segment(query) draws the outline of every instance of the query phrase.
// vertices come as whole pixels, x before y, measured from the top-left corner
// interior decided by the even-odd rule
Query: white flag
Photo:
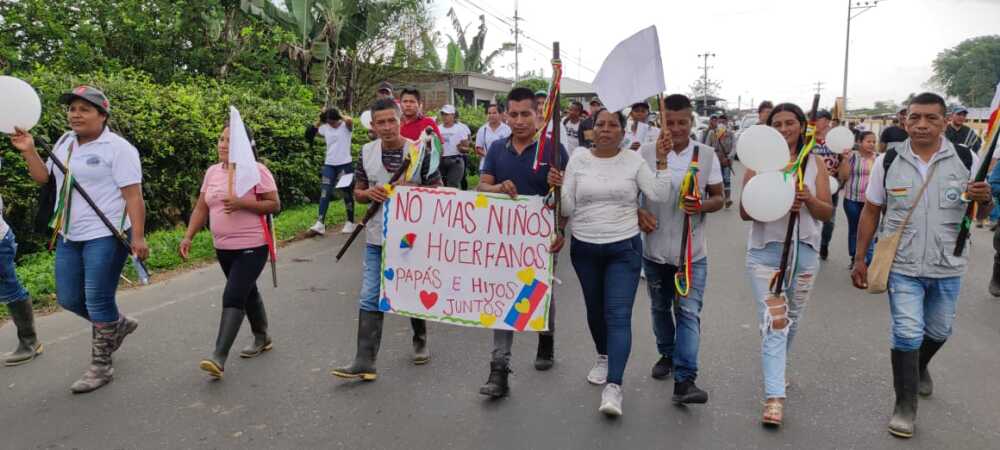
[[[233,186],[235,197],[242,197],[261,181],[259,171],[246,128],[239,112],[235,107],[230,106],[230,119],[229,164],[235,164],[236,169]]]
[[[660,48],[656,26],[655,25],[642,30],[617,45],[604,61],[593,82],[599,98],[609,111],[619,111],[634,103],[643,101],[666,90]]]

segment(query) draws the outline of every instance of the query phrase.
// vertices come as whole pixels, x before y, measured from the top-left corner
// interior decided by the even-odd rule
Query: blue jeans
[[[58,303],[64,308],[91,322],[98,323],[111,323],[119,320],[119,313],[116,301],[116,291],[121,274],[129,252],[115,237],[111,236],[85,241],[68,241],[59,236],[57,240],[55,259],[55,278]]]
[[[950,337],[955,316],[960,289],[961,277],[954,277],[937,279],[920,277],[911,277],[890,271],[888,282],[888,290],[892,320],[892,348],[901,351],[913,351],[919,349],[925,337],[941,343]]]
[[[860,216],[865,203],[845,199],[843,205],[844,210],[848,220],[848,241],[849,253],[852,262],[856,254],[858,227]],[[873,238],[867,251],[865,260],[866,264],[870,264],[874,249],[876,239]]]
[[[372,312],[376,312],[380,311],[380,299],[381,275],[382,247],[377,245],[367,244],[366,246],[363,264],[362,279],[362,283],[359,298],[359,305],[361,310]]]
[[[626,365],[631,349],[631,317],[642,265],[642,247],[641,238],[637,235],[629,239],[607,244],[592,244],[572,238],[571,243],[571,260],[580,281],[586,305],[588,326],[598,354],[608,356],[608,382],[621,385]]]
[[[835,225],[835,220],[836,216],[835,211],[838,205],[839,197],[839,193],[834,193],[832,196],[832,204],[834,211],[834,213],[827,222],[823,222],[821,236],[821,248],[827,248],[832,238]]]
[[[647,259],[643,260],[651,306],[652,324],[658,351],[663,356],[672,358],[675,367],[674,378],[676,382],[691,381],[697,379],[700,336],[700,318],[707,275],[707,257],[691,264],[692,279],[687,297],[679,297],[674,286],[674,276],[678,269],[675,265],[657,263]]]
[[[767,305],[765,301],[771,294],[769,287],[771,278],[779,269],[783,244],[773,242],[768,244],[762,249],[751,249],[747,255],[747,274],[757,307],[758,320],[762,339],[761,354],[765,393],[766,398],[785,398],[785,374],[788,354],[814,283],[814,279],[819,267],[818,253],[815,249],[800,243],[798,261],[793,275],[791,266],[785,277],[793,277],[791,285],[785,292],[787,303],[787,315],[791,322],[783,329],[779,330],[772,328]]]
[[[995,205],[990,214],[990,220],[996,224],[1000,219],[1000,192],[998,192],[997,188],[994,188],[993,192],[994,202],[995,200]]]
[[[19,281],[16,274],[14,258],[15,259],[17,248],[15,236],[11,230],[9,230],[0,242],[0,304],[6,304],[21,301],[29,300],[29,294]]]
[[[325,221],[330,202],[334,196],[336,184],[340,177],[354,172],[352,163],[348,163],[343,165],[324,165],[321,174],[321,192],[318,215],[321,222]],[[354,202],[352,188],[349,186],[339,189],[342,191],[346,212],[348,222],[354,222]]]

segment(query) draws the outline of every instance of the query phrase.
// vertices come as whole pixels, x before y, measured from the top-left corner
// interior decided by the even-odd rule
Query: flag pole
[[[560,43],[557,41],[553,43],[553,57],[552,62],[554,82],[553,87],[553,92],[550,98],[553,102],[552,123],[552,167],[549,169],[562,171],[562,166],[560,146],[561,135],[560,100],[560,82],[561,74]],[[561,219],[561,186],[555,186],[553,191],[554,197],[554,211],[557,236],[563,236],[563,229],[558,225]],[[542,138],[544,141],[544,134]]]

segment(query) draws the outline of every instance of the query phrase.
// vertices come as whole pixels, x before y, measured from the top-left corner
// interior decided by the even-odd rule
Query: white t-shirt
[[[648,134],[651,127],[647,124],[642,122],[636,123],[630,121],[627,125],[622,143],[622,148],[630,149],[633,143],[637,142],[641,145],[647,143]],[[632,132],[632,126],[635,125],[636,130]]]
[[[623,150],[611,158],[598,158],[590,151],[575,151],[567,165],[562,194],[562,213],[570,217],[573,236],[582,241],[594,244],[603,244],[616,242],[631,238],[639,233],[637,212],[640,192],[652,201],[663,201],[671,195],[671,177],[667,170],[653,172],[638,151]]]
[[[493,143],[499,140],[505,139],[511,135],[512,129],[506,124],[502,122],[494,131],[488,123],[478,129],[475,141],[475,146],[483,148],[484,152],[488,152]],[[479,170],[481,171],[485,162],[485,155],[480,158],[480,163]]]
[[[868,185],[865,192],[865,197],[866,201],[879,206],[884,205],[886,200],[885,179],[885,171],[883,166],[884,154],[880,154],[876,159],[870,174]],[[930,162],[925,162],[920,158],[914,155],[910,146],[905,146],[897,147],[897,151],[901,152],[905,151],[912,155],[917,162],[917,169],[921,176],[922,180],[925,180],[931,165],[940,156],[940,149],[935,153]],[[972,152],[973,163],[969,180],[973,180],[979,169],[980,161],[979,156]],[[926,202],[927,196],[924,196],[921,201]],[[942,137],[942,145],[946,138]],[[893,160],[893,164],[898,163]]]
[[[668,152],[667,158],[669,171],[673,182],[675,186],[680,186],[684,177],[689,170],[694,151],[693,150],[696,142],[689,140],[688,146],[679,153],[672,151]],[[708,176],[707,185],[723,184],[723,178],[718,158],[713,148],[703,144],[697,143],[699,146],[699,159],[704,158],[710,155],[713,161],[711,171]],[[644,156],[655,165],[655,146],[652,152],[644,152]]]
[[[348,164],[352,162],[351,149],[352,132],[348,127],[345,122],[341,122],[340,126],[335,128],[330,125],[325,123],[318,128],[318,133],[324,137],[326,145],[325,165],[331,165],[335,166]]]
[[[113,225],[117,227],[123,223],[122,230],[130,228],[131,224],[125,213],[125,201],[121,192],[122,188],[142,183],[142,169],[138,151],[126,140],[106,128],[104,133],[96,140],[83,145],[78,144],[75,133],[71,132],[52,152],[63,164],[68,166],[77,182],[88,194]],[[66,238],[72,241],[87,241],[112,235],[96,213],[74,188],[70,202],[69,231],[64,228],[60,233]],[[46,163],[49,170],[55,177],[58,199],[61,194],[64,177],[62,171],[55,167],[50,158]],[[66,161],[71,146],[75,147],[68,165]]]
[[[582,119],[578,122],[574,123],[568,120],[563,121],[560,132],[561,136],[561,144],[568,149],[574,149],[580,146],[579,131],[579,129]]]
[[[471,130],[463,123],[457,122],[450,127],[448,127],[443,124],[439,124],[439,129],[443,139],[443,157],[453,156],[457,156],[461,154],[457,148],[459,143],[463,140],[469,139],[471,135]]]
[[[0,197],[0,239],[4,238],[9,230],[9,225],[4,221],[3,214],[4,206],[2,197]]]

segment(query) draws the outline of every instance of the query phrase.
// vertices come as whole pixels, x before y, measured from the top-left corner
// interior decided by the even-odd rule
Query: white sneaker
[[[605,355],[599,355],[595,364],[588,374],[587,379],[588,382],[595,385],[603,385],[607,383],[608,367],[608,357]]]
[[[320,235],[325,235],[326,228],[324,223],[320,221],[317,221],[309,230],[314,233]]]
[[[357,225],[350,222],[345,222],[344,226],[341,231],[341,233],[346,234],[351,234],[355,229]]]
[[[599,411],[609,416],[619,417],[623,415],[622,408],[623,395],[621,386],[613,383],[609,383],[605,387],[602,393],[602,399]]]

